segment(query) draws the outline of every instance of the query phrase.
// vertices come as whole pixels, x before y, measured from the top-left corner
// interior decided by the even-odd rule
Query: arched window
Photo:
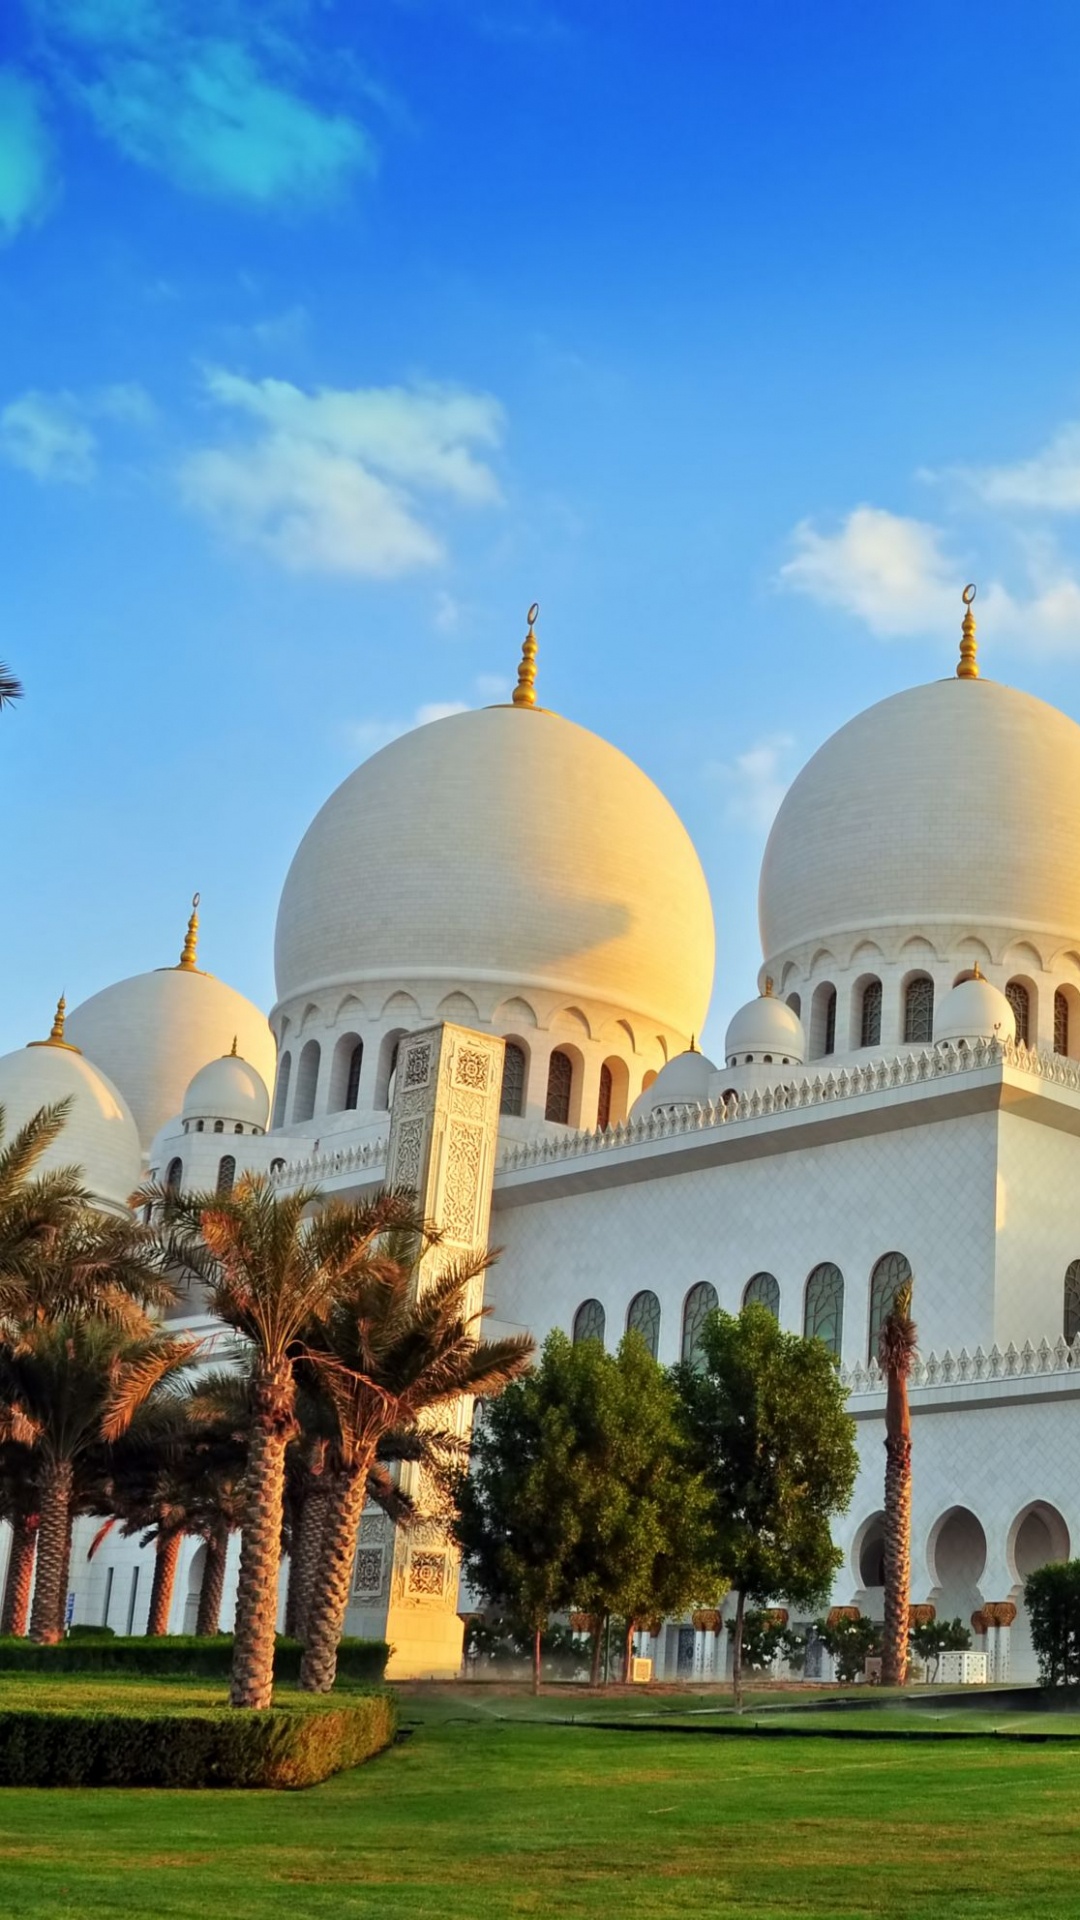
[[[355,1110],[358,1098],[360,1077],[363,1060],[363,1044],[356,1031],[349,1031],[340,1035],[335,1043],[330,1066],[326,1102],[327,1112]]]
[[[392,1105],[400,1040],[407,1030],[395,1030],[383,1037],[380,1048],[374,1103],[375,1108],[389,1110]]]
[[[909,981],[905,989],[904,1004],[904,1042],[910,1044],[931,1044],[933,1036],[934,986],[932,979],[926,975],[919,975]]]
[[[810,1028],[809,1037],[811,1058],[830,1056],[835,1050],[837,1000],[836,989],[832,983],[824,982],[815,987],[810,1010]]]
[[[1059,989],[1054,994],[1054,1050],[1056,1054],[1067,1056],[1069,1052],[1069,1004],[1066,994]]]
[[[837,999],[836,990],[832,989],[826,1001],[825,1008],[825,1024],[823,1054],[827,1056],[833,1054],[835,1050],[835,1038]]]
[[[219,1164],[217,1178],[217,1193],[222,1196],[230,1194],[234,1185],[236,1169],[236,1161],[232,1155],[222,1156]]]
[[[842,1339],[844,1284],[842,1273],[835,1264],[828,1262],[819,1265],[811,1272],[806,1286],[804,1320],[805,1337],[821,1339],[836,1358],[840,1358]]]
[[[701,1364],[703,1357],[701,1346],[702,1329],[707,1316],[717,1309],[719,1303],[716,1289],[710,1282],[699,1282],[690,1289],[685,1299],[683,1315],[681,1359],[688,1364]]]
[[[1005,990],[1006,996],[1015,1016],[1017,1040],[1027,1046],[1029,1042],[1030,1026],[1030,998],[1028,990],[1022,982],[1014,980],[1008,983]]]
[[[1080,1260],[1073,1260],[1066,1270],[1064,1286],[1063,1334],[1066,1341],[1071,1344],[1080,1334]]]
[[[524,1048],[516,1041],[506,1041],[504,1051],[504,1062],[500,1104],[500,1112],[506,1115],[520,1117],[524,1111],[526,1072],[526,1057]]]
[[[862,991],[859,1046],[866,1048],[880,1046],[883,990],[881,980],[875,978],[866,982]]]
[[[771,1273],[763,1271],[755,1274],[747,1284],[743,1294],[743,1306],[758,1304],[766,1308],[775,1318],[779,1320],[780,1298],[780,1290],[778,1282]]]
[[[801,995],[797,992],[793,992],[788,995],[786,1004],[795,1013],[797,1017],[801,1017]]]
[[[287,1051],[279,1061],[272,1125],[276,1128],[284,1125],[291,1073],[291,1054]]]
[[[274,1158],[270,1164],[270,1173],[272,1177],[280,1176],[284,1171],[286,1162],[283,1158]]]
[[[220,1119],[214,1122],[213,1131],[216,1134],[222,1134],[224,1131],[224,1122]]]
[[[876,1360],[881,1329],[892,1308],[897,1291],[901,1286],[912,1279],[910,1264],[902,1253],[894,1251],[881,1256],[872,1271],[869,1295],[868,1360]]]
[[[599,1082],[597,1125],[599,1129],[606,1130],[611,1123],[613,1088],[613,1076],[610,1068],[606,1063],[601,1066]]]
[[[357,1105],[363,1058],[363,1042],[358,1040],[350,1052],[344,1104],[344,1110],[355,1110]]]
[[[636,1331],[641,1335],[655,1360],[658,1350],[661,1312],[659,1299],[651,1290],[643,1290],[633,1297],[627,1315],[627,1331]]]
[[[171,1192],[178,1192],[181,1186],[183,1171],[182,1160],[175,1157],[168,1165],[165,1183],[166,1189]]]
[[[564,1124],[569,1124],[573,1074],[573,1064],[569,1055],[561,1050],[555,1050],[550,1057],[545,1113],[546,1120]]]
[[[305,1044],[300,1056],[292,1116],[293,1122],[303,1122],[313,1118],[321,1055],[320,1043],[312,1038]]]
[[[243,1123],[235,1123],[234,1128],[234,1133],[238,1135],[243,1135]]]
[[[602,1304],[597,1299],[588,1299],[580,1305],[574,1317],[572,1335],[574,1345],[586,1340],[597,1340],[602,1343],[605,1335],[606,1317]]]
[[[196,1132],[201,1133],[203,1132],[205,1123],[201,1118],[196,1123]]]

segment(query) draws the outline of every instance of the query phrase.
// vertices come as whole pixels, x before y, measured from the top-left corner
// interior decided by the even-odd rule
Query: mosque
[[[889,697],[847,723],[812,756],[781,804],[762,862],[758,993],[731,1020],[719,1063],[697,1049],[713,986],[714,928],[707,884],[691,840],[664,796],[619,749],[538,703],[532,618],[512,703],[440,718],[368,758],[324,803],[285,877],[276,930],[277,1001],[268,1016],[202,967],[194,912],[179,964],[112,984],[57,1019],[50,1038],[0,1059],[0,1097],[11,1125],[58,1096],[74,1095],[73,1120],[52,1159],[79,1160],[102,1207],[120,1208],[146,1171],[177,1187],[226,1188],[248,1168],[344,1197],[393,1181],[415,1185],[454,1248],[494,1241],[505,1250],[487,1282],[492,1325],[616,1341],[634,1326],[663,1363],[693,1354],[705,1313],[754,1300],[832,1348],[849,1389],[862,1461],[854,1500],[836,1535],[844,1555],[832,1602],[882,1617],[883,1390],[874,1358],[879,1323],[900,1279],[912,1274],[921,1352],[913,1380],[913,1600],[969,1622],[997,1677],[1035,1676],[1021,1583],[1035,1567],[1080,1549],[1080,1223],[1069,1211],[1080,1177],[1080,726],[1038,698],[979,677],[969,589],[956,674]],[[458,1569],[435,1522],[399,1534],[375,1511],[362,1525],[347,1631],[387,1633],[397,1674],[456,1672],[462,1645]],[[141,1631],[150,1593],[150,1552],[119,1541],[87,1563],[79,1533],[72,1561],[76,1619]],[[728,1648],[709,1613],[665,1623],[648,1645],[660,1676],[720,1674]],[[204,1549],[187,1542],[172,1627],[191,1629]],[[199,1300],[186,1299],[176,1323],[214,1332]]]

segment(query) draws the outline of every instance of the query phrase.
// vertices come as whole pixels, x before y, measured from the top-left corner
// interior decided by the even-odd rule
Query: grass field
[[[405,1691],[401,1708],[409,1739],[371,1764],[302,1794],[4,1791],[0,1796],[0,1903],[6,1916],[70,1920],[119,1914],[259,1920],[337,1916],[464,1920],[535,1914],[577,1920],[650,1920],[754,1914],[760,1920],[833,1920],[833,1916],[978,1916],[978,1920],[1074,1920],[1080,1913],[1080,1750],[1069,1741],[1033,1748],[977,1738],[943,1746],[904,1742],[903,1729],[936,1713],[932,1700],[909,1708],[860,1709],[857,1716],[899,1737],[869,1744],[814,1739],[690,1738],[670,1730],[718,1702],[671,1695],[604,1702],[605,1715],[661,1713],[635,1733],[555,1724],[548,1716],[597,1703],[552,1691],[539,1701],[480,1687]],[[1041,1730],[1080,1731],[1072,1716],[1032,1715]],[[990,1699],[975,1724],[1005,1723]],[[214,1686],[198,1686],[199,1697],[221,1698]]]

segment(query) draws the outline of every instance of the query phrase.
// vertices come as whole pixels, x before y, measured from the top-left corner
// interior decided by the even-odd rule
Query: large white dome
[[[1080,817],[1080,726],[1034,696],[985,680],[951,678],[896,694],[859,715],[826,741],[793,783],[776,817],[763,860],[759,901],[762,947],[768,962],[811,944],[855,938],[889,928],[949,929],[946,941],[970,928],[1007,939],[1029,936],[1045,954],[1080,942],[1080,864],[1075,856]]]
[[[6,1138],[41,1108],[71,1098],[71,1112],[62,1133],[37,1162],[36,1174],[72,1165],[81,1169],[84,1186],[99,1200],[112,1208],[122,1208],[141,1179],[141,1148],[136,1124],[126,1101],[109,1079],[72,1046],[50,1042],[33,1044],[0,1058],[0,1106],[4,1108]]]
[[[714,929],[706,881],[690,838],[666,798],[625,755],[587,730],[546,710],[495,707],[445,718],[398,739],[359,767],[327,801],[300,844],[284,885],[276,931],[277,988],[281,1002],[329,987],[359,987],[367,980],[409,983],[446,978],[518,990],[539,987],[646,1017],[687,1038],[704,1023],[713,977]]]
[[[200,1068],[228,1052],[235,1038],[238,1050],[267,1084],[273,1082],[276,1049],[264,1014],[240,993],[209,974],[180,966],[132,976],[102,990],[74,1009],[67,1021],[67,1036],[122,1089],[134,1115],[145,1150],[160,1128],[181,1112],[185,1091]]]

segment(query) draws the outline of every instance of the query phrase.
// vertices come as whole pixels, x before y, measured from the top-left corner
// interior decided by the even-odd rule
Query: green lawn
[[[1074,1920],[1080,1910],[1080,1755],[1073,1745],[1023,1747],[986,1739],[941,1746],[892,1740],[870,1744],[811,1739],[689,1738],[645,1720],[639,1733],[555,1725],[572,1698],[553,1691],[536,1703],[489,1688],[406,1691],[401,1707],[411,1738],[358,1771],[297,1794],[3,1791],[0,1795],[0,1904],[5,1916],[197,1916],[199,1920],[318,1920],[321,1915],[453,1920],[523,1915],[628,1920],[753,1914],[759,1920],[833,1920],[833,1916],[978,1916],[980,1920]],[[610,1702],[610,1711],[671,1709],[683,1717],[712,1702],[670,1695]],[[911,1709],[859,1710],[858,1720],[900,1727],[937,1711],[929,1700]],[[1020,1716],[1043,1729],[1058,1716]],[[221,1698],[214,1686],[198,1686],[199,1697]]]

